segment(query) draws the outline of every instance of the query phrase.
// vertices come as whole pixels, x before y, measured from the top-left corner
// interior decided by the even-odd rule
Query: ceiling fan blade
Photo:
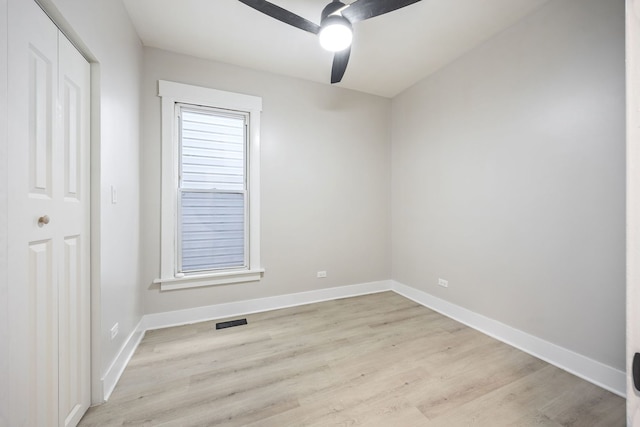
[[[302,17],[265,0],[238,0],[248,6],[253,8],[273,18],[295,27],[314,34],[319,34],[320,26]]]
[[[420,1],[421,0],[357,0],[341,11],[342,16],[346,17],[351,23],[357,22],[372,18],[393,11]]]
[[[332,84],[340,82],[346,70],[350,55],[351,47],[349,47],[341,51],[335,52],[334,57],[332,68],[331,77],[331,82]]]

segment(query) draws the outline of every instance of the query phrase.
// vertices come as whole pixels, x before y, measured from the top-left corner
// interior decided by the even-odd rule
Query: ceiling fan
[[[305,31],[318,35],[321,46],[327,50],[334,52],[334,56],[331,75],[331,84],[340,82],[346,70],[350,55],[353,32],[352,24],[385,14],[420,1],[421,0],[357,0],[349,4],[343,3],[339,0],[334,0],[325,7],[321,13],[320,26],[302,17],[265,0],[238,0],[241,2],[271,17]]]

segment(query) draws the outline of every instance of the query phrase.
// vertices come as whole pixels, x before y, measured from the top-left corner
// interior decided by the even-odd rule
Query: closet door
[[[62,33],[58,33],[59,47],[58,98],[61,138],[60,147],[64,160],[58,165],[62,189],[57,210],[60,217],[59,224],[62,244],[58,258],[59,265],[58,284],[58,324],[59,416],[59,426],[75,426],[88,408],[90,403],[90,327],[89,190],[90,183],[89,172],[89,151],[90,71],[88,63]]]
[[[75,425],[89,405],[89,232],[88,227],[89,211],[88,64],[59,32],[56,27],[32,0],[9,0],[8,55],[8,187],[8,266],[9,286],[11,425],[38,426]]]

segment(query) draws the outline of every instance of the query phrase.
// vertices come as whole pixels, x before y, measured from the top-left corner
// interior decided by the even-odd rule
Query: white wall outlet
[[[444,279],[439,278],[438,281],[438,285],[447,288],[448,286],[448,281]]]
[[[317,274],[317,278],[326,278],[327,276],[327,272],[325,271],[318,271]]]
[[[114,187],[116,186],[111,186],[111,203],[113,204],[117,204],[118,199],[117,198],[117,189]]]
[[[117,335],[119,331],[119,324],[117,323],[115,323],[111,329],[111,339],[113,340]]]

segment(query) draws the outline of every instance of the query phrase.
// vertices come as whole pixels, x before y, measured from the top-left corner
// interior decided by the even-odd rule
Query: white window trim
[[[161,257],[160,278],[153,281],[160,284],[160,290],[169,290],[254,281],[259,281],[264,271],[260,264],[260,139],[259,131],[262,101],[260,97],[223,91],[167,81],[159,80],[158,94],[161,98],[162,141],[161,184],[162,188],[161,205]],[[190,104],[242,111],[249,113],[249,136],[248,150],[249,158],[248,179],[250,184],[249,197],[249,216],[248,220],[249,234],[249,262],[248,269],[236,270],[227,270],[203,274],[185,275],[177,272],[177,220],[178,152],[177,137],[178,131],[175,119],[175,111],[176,103]]]

